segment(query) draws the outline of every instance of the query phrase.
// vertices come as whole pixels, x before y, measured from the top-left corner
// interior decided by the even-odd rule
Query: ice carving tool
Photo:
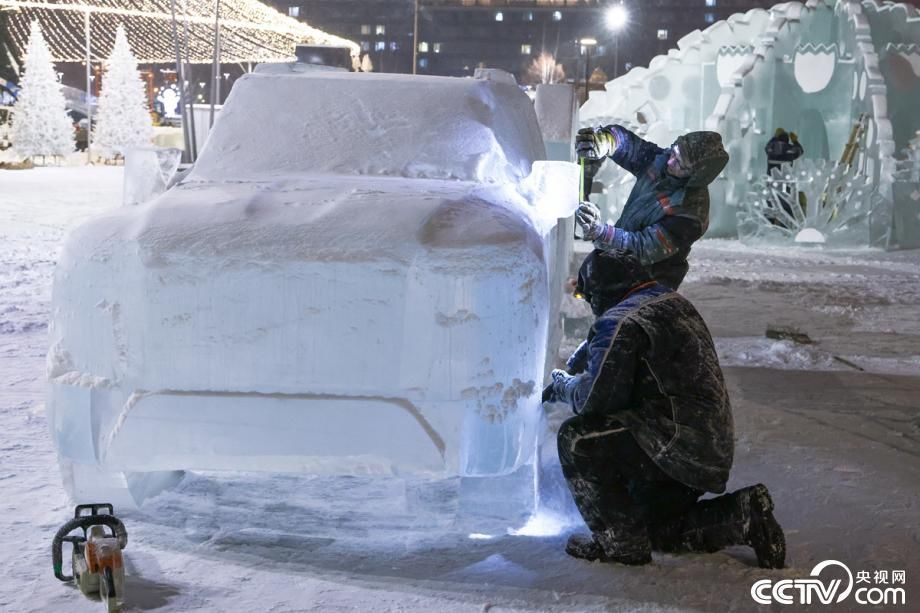
[[[578,197],[580,202],[586,199],[585,192],[585,158],[580,156],[579,156],[579,188]],[[576,219],[573,231],[573,235],[575,239],[581,239],[582,237],[578,233],[579,226]]]
[[[550,383],[543,389],[541,403],[545,403],[551,400],[553,396],[553,383]]]
[[[73,518],[65,523],[56,533],[52,542],[52,558],[55,577],[63,582],[74,582],[83,594],[89,596],[98,594],[107,612],[112,613],[120,611],[124,601],[124,588],[125,576],[122,552],[127,543],[127,532],[122,522],[114,516],[113,506],[107,503],[97,504],[76,505]],[[63,575],[63,542],[69,542],[72,546],[71,564],[73,575]],[[76,529],[82,529],[82,536],[69,534]],[[104,530],[108,526],[109,534]]]

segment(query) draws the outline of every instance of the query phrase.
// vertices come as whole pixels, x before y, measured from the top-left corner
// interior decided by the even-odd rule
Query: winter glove
[[[554,369],[551,374],[552,380],[552,388],[553,392],[552,396],[552,400],[556,402],[563,402],[568,404],[572,404],[572,393],[574,389],[574,377],[570,375],[565,371],[560,369]]]
[[[616,149],[616,140],[614,135],[611,131],[604,127],[591,127],[579,129],[576,135],[575,143],[576,153],[578,157],[590,160],[601,160],[607,156],[611,155]]]
[[[576,221],[582,230],[582,235],[585,240],[592,241],[596,238],[601,235],[606,225],[600,222],[600,211],[594,204],[589,201],[582,201],[576,212]]]

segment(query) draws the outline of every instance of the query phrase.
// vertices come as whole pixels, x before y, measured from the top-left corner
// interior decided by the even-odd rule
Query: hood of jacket
[[[679,148],[686,161],[691,166],[692,172],[686,184],[690,187],[704,187],[710,184],[722,171],[728,163],[729,156],[723,145],[722,139],[719,133],[708,131],[696,131],[678,137],[675,143]]]
[[[589,303],[595,316],[599,316],[623,300],[632,289],[651,280],[649,273],[631,252],[623,250],[605,251],[596,248],[585,259],[580,267],[576,284],[576,292],[583,295],[584,299]]]

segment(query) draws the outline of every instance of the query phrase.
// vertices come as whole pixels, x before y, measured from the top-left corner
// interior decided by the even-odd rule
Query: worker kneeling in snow
[[[593,241],[596,248],[605,250],[624,249],[635,253],[654,279],[671,289],[677,289],[688,271],[687,259],[692,244],[704,234],[709,224],[709,201],[708,185],[722,172],[729,158],[718,133],[706,131],[693,132],[680,136],[670,148],[663,148],[644,140],[621,125],[579,129],[576,139],[576,154],[587,161],[586,180],[590,179],[607,157],[635,176],[637,180],[616,223],[612,225],[601,222],[599,209],[590,202],[582,202],[575,216],[585,239]]]
[[[633,254],[619,250],[608,252],[596,250],[582,263],[576,289],[590,304],[596,319],[586,340],[567,362],[569,372],[553,370],[552,399],[570,404],[577,415],[562,423],[558,436],[559,457],[566,480],[592,537],[572,536],[565,550],[574,557],[636,565],[651,562],[651,549],[668,552],[711,552],[733,545],[751,545],[762,568],[781,568],[785,558],[784,533],[772,514],[773,504],[766,487],[760,484],[712,499],[697,501],[705,492],[724,493],[733,457],[733,422],[728,395],[712,339],[702,318],[688,300],[653,280]]]

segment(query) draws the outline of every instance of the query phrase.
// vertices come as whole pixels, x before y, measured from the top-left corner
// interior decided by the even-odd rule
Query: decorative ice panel
[[[702,129],[720,131],[731,158],[723,174],[709,188],[711,200],[709,236],[738,236],[746,240],[767,239],[794,242],[796,234],[773,225],[753,232],[750,225],[758,215],[749,197],[769,188],[765,145],[778,127],[797,134],[805,152],[797,169],[816,173],[817,181],[826,180],[843,154],[856,119],[865,113],[870,118],[853,160],[854,180],[863,186],[852,193],[845,187],[836,194],[850,194],[861,202],[837,206],[838,214],[822,223],[818,210],[787,222],[824,224],[830,245],[908,247],[920,242],[920,227],[914,230],[911,194],[920,193],[901,172],[895,178],[896,152],[903,150],[920,127],[920,12],[910,5],[872,0],[810,0],[778,4],[768,10],[754,9],[685,36],[671,51],[607,84],[604,92],[593,92],[579,113],[581,125],[620,123],[647,139],[665,147],[682,134]],[[610,162],[598,173],[595,199],[609,219],[616,219],[632,184],[632,178]],[[853,229],[871,219],[865,231]],[[848,210],[856,216],[845,224]],[[861,188],[867,201],[856,195]],[[867,217],[865,206],[875,212]]]
[[[805,160],[794,169],[787,167],[762,176],[753,184],[753,188],[741,206],[738,217],[740,238],[753,242],[762,241],[771,243],[788,242],[834,246],[883,243],[887,236],[878,233],[878,227],[885,227],[887,209],[868,177],[861,173],[852,174],[833,164],[822,161]]]

